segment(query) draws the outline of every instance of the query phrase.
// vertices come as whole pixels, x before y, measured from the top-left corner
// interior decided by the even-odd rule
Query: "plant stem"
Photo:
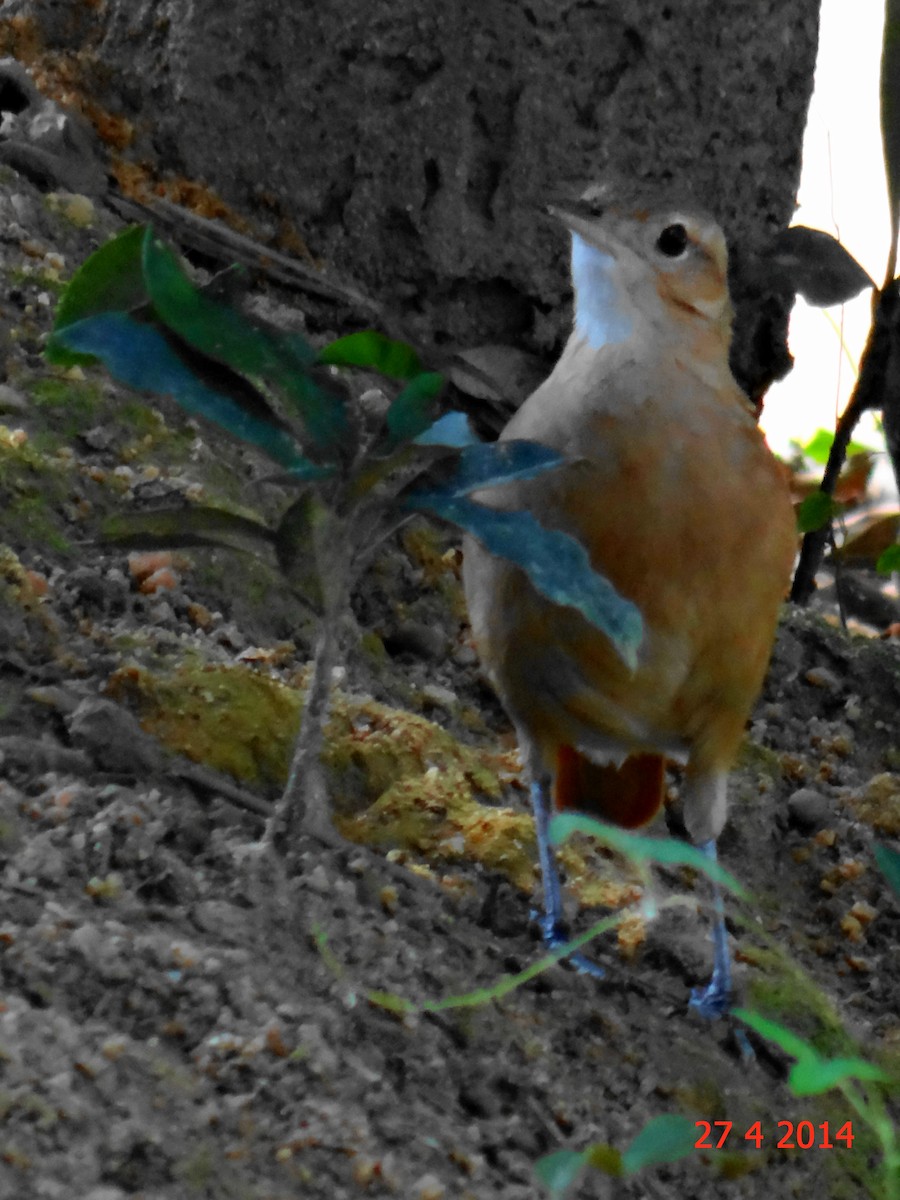
[[[324,608],[318,627],[309,683],[286,786],[266,826],[262,840],[263,847],[283,851],[293,840],[296,833],[305,833],[325,842],[341,841],[334,828],[322,758],[325,726],[329,717],[333,671],[340,658],[341,633],[347,608],[350,573],[349,539],[341,521],[330,508],[320,505],[313,515],[311,523],[312,545]]]
[[[324,617],[320,626],[299,732],[295,745],[286,787],[267,823],[262,842],[275,849],[290,842],[295,831],[302,831],[325,841],[333,841],[335,837],[321,756],[324,742],[324,729],[330,705],[331,677],[337,658],[337,631],[332,621]]]

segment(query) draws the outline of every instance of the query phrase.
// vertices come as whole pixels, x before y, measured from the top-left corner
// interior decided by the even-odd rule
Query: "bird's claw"
[[[728,1011],[731,1005],[731,998],[730,989],[723,988],[714,978],[705,988],[692,988],[689,1006],[709,1020],[719,1019]]]
[[[569,944],[569,940],[563,932],[554,917],[546,914],[538,916],[535,913],[545,944],[549,950],[556,950]],[[589,975],[597,979],[604,979],[606,972],[602,967],[579,952],[574,952],[560,960],[567,963],[579,973]]]
[[[597,979],[604,979],[606,974],[605,969],[582,954],[576,952],[567,957],[564,961],[568,962],[579,974],[585,974]]]

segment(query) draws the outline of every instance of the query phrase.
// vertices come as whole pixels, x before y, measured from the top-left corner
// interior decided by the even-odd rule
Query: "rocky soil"
[[[40,356],[62,279],[120,223],[102,204],[43,192],[8,168],[0,180],[0,344],[6,373],[0,397],[0,1197],[16,1200],[291,1200],[296,1197],[400,1196],[412,1200],[523,1200],[543,1194],[533,1167],[549,1151],[603,1142],[622,1149],[660,1112],[735,1123],[728,1145],[618,1181],[589,1171],[571,1194],[580,1197],[879,1196],[878,1156],[871,1137],[838,1096],[797,1099],[785,1084],[789,1060],[768,1043],[739,1037],[730,1019],[708,1026],[686,1010],[690,986],[705,977],[710,956],[700,882],[680,870],[657,873],[657,898],[685,897],[649,924],[635,917],[591,948],[608,970],[604,984],[558,966],[484,1003],[425,1012],[421,1003],[490,986],[541,957],[530,914],[534,848],[509,727],[478,673],[464,618],[454,543],[446,534],[418,525],[384,553],[354,602],[360,633],[343,672],[328,751],[332,787],[347,845],[299,844],[283,872],[263,866],[253,847],[284,768],[309,651],[310,625],[279,581],[237,555],[199,551],[160,560],[129,559],[97,541],[102,518],[123,508],[181,496],[266,512],[279,497],[254,485],[260,464],[163,403],[150,407],[93,370],[61,374]],[[818,615],[787,614],[733,786],[721,859],[753,894],[746,908],[732,904],[739,998],[835,1053],[860,1053],[900,1073],[900,904],[873,863],[873,843],[900,837],[900,651],[896,643],[843,633]],[[627,868],[585,847],[570,859],[572,925],[579,930],[603,914],[596,904],[639,894]],[[853,1122],[853,1148],[777,1149],[781,1121]],[[267,291],[257,301],[287,320],[286,297]],[[742,1133],[758,1120],[765,1137],[759,1150]],[[374,992],[410,1000],[405,1011]]]

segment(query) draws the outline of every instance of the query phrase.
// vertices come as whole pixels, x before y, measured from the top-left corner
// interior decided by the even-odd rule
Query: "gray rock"
[[[794,792],[787,801],[788,810],[791,823],[799,829],[805,831],[812,831],[826,827],[834,815],[834,805],[828,797],[813,788],[805,787]]]
[[[92,128],[80,115],[64,109],[39,91],[25,68],[13,58],[0,59],[0,87],[4,100],[0,130],[0,160],[44,189],[60,188],[76,193],[99,196],[107,191],[107,181],[103,148]]]

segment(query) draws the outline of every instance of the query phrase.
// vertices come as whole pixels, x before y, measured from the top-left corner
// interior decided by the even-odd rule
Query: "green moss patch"
[[[533,886],[535,849],[531,817],[524,813],[482,803],[478,797],[500,798],[503,777],[512,767],[505,757],[461,745],[445,729],[424,718],[374,701],[337,692],[327,730],[325,755],[338,824],[345,836],[359,843],[398,847],[443,860],[474,860],[501,871],[524,890]],[[301,692],[266,674],[244,666],[188,664],[164,675],[131,666],[117,670],[108,683],[108,693],[137,709],[143,726],[172,750],[252,784],[277,789],[285,779],[302,706]]]

